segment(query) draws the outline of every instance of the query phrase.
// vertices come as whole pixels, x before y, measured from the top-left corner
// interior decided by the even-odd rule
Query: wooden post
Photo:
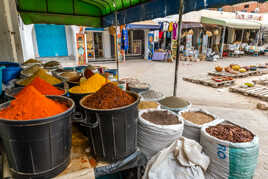
[[[117,29],[118,24],[117,15],[117,11],[115,11],[115,29],[116,27],[115,34],[115,41],[116,39],[115,47],[116,55],[115,53],[116,57],[116,61],[117,75],[117,81],[119,81],[119,66],[118,51],[118,41],[117,37],[118,39],[117,34],[118,36],[117,31],[118,27]]]
[[[224,43],[226,31],[226,27],[224,27],[222,35],[221,47],[220,52],[220,57],[223,58],[223,55]]]
[[[177,32],[178,36],[177,41],[177,50],[175,66],[175,72],[174,85],[173,96],[176,96],[177,94],[177,88],[178,74],[178,70],[180,58],[180,46],[181,36],[182,20],[183,10],[183,6],[184,0],[180,0],[179,15],[178,28]]]

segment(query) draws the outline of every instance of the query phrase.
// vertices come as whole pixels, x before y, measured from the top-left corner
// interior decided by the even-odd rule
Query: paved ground
[[[231,58],[220,60],[217,62],[182,62],[179,68],[177,94],[191,101],[195,105],[199,106],[206,109],[222,118],[239,124],[246,127],[254,132],[260,139],[260,152],[257,170],[254,178],[260,179],[267,178],[268,174],[268,116],[268,112],[261,111],[256,109],[256,104],[260,101],[256,99],[242,96],[238,94],[230,93],[227,88],[223,88],[223,90],[219,90],[183,81],[181,77],[189,75],[196,75],[206,73],[210,70],[213,70],[216,65],[226,66],[232,63],[237,63],[242,65],[251,64],[262,64],[268,62],[268,57],[263,56],[261,57],[251,57]],[[174,63],[151,62],[140,60],[133,60],[120,64],[120,78],[127,77],[135,77],[151,84],[153,89],[161,91],[166,95],[172,95],[173,90],[174,72]],[[252,77],[236,81],[238,85],[244,81],[248,81],[259,77]],[[113,69],[117,66],[113,63],[104,65]]]

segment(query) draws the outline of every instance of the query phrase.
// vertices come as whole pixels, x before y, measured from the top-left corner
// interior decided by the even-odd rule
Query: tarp
[[[179,5],[179,0],[63,0],[16,0],[18,10],[25,24],[36,24],[40,23],[51,24],[55,24],[78,25],[96,27],[106,27],[114,24],[115,14],[113,13],[118,12],[118,24],[124,24],[162,17],[178,13]],[[219,7],[226,5],[230,5],[246,1],[244,0],[184,0],[184,13],[206,8]],[[263,2],[266,0],[261,0],[258,2]]]
[[[256,22],[244,20],[234,19],[227,19],[215,18],[205,17],[201,17],[201,23],[206,24],[214,24],[222,26],[231,27],[229,28],[244,29],[260,29],[261,25],[261,24]]]

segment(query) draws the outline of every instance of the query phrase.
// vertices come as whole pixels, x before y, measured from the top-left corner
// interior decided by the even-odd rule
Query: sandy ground
[[[179,67],[177,95],[185,98],[192,102],[194,106],[202,107],[224,119],[237,123],[249,129],[259,137],[260,141],[260,148],[258,164],[254,178],[259,179],[268,178],[268,118],[267,116],[268,112],[257,110],[256,105],[260,100],[229,92],[228,88],[217,89],[187,82],[182,80],[182,77],[186,76],[204,74],[214,69],[216,65],[226,66],[231,63],[235,63],[243,65],[254,64],[263,64],[268,62],[268,57],[263,56],[259,57],[251,57],[229,58],[215,62],[181,62]],[[141,60],[130,60],[125,63],[120,63],[120,78],[129,77],[134,77],[151,84],[153,89],[163,92],[166,96],[173,95],[174,69],[174,63],[152,62]],[[237,80],[235,85],[238,85],[245,81],[249,81],[255,79],[268,77],[268,75],[260,77],[250,77]],[[112,68],[116,67],[115,63],[111,63],[102,65]]]

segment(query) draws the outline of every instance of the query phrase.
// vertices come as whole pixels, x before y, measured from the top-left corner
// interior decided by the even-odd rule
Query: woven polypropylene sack
[[[208,168],[207,173],[207,177],[205,178],[212,179],[216,178],[219,179],[249,179],[253,178],[255,170],[257,164],[259,149],[259,139],[256,135],[251,142],[239,143],[234,143],[218,139],[215,137],[210,135],[206,132],[206,128],[213,125],[209,125],[201,128],[201,144],[203,147],[204,151],[210,158],[211,162]],[[229,122],[234,125],[233,123]]]
[[[184,125],[183,119],[179,117],[179,115],[171,111],[165,110],[150,109],[148,110],[144,110],[139,113],[138,130],[138,146],[140,149],[146,156],[149,159],[155,154],[161,150],[169,145],[181,136],[182,136]],[[146,120],[141,117],[143,113],[149,112],[152,111],[167,111],[171,114],[176,115],[181,124],[171,125],[158,125],[150,122]]]
[[[190,108],[192,109],[187,109],[189,110],[179,112],[179,117],[180,115],[182,119],[183,118],[184,122],[184,128],[183,133],[182,135],[187,138],[192,139],[198,142],[200,142],[200,134],[201,128],[207,125],[215,125],[220,123],[224,121],[223,119],[220,119],[214,115],[205,110],[198,108]],[[201,112],[210,116],[214,118],[214,120],[208,123],[206,123],[202,125],[195,124],[187,120],[185,120],[182,115],[185,112]]]

